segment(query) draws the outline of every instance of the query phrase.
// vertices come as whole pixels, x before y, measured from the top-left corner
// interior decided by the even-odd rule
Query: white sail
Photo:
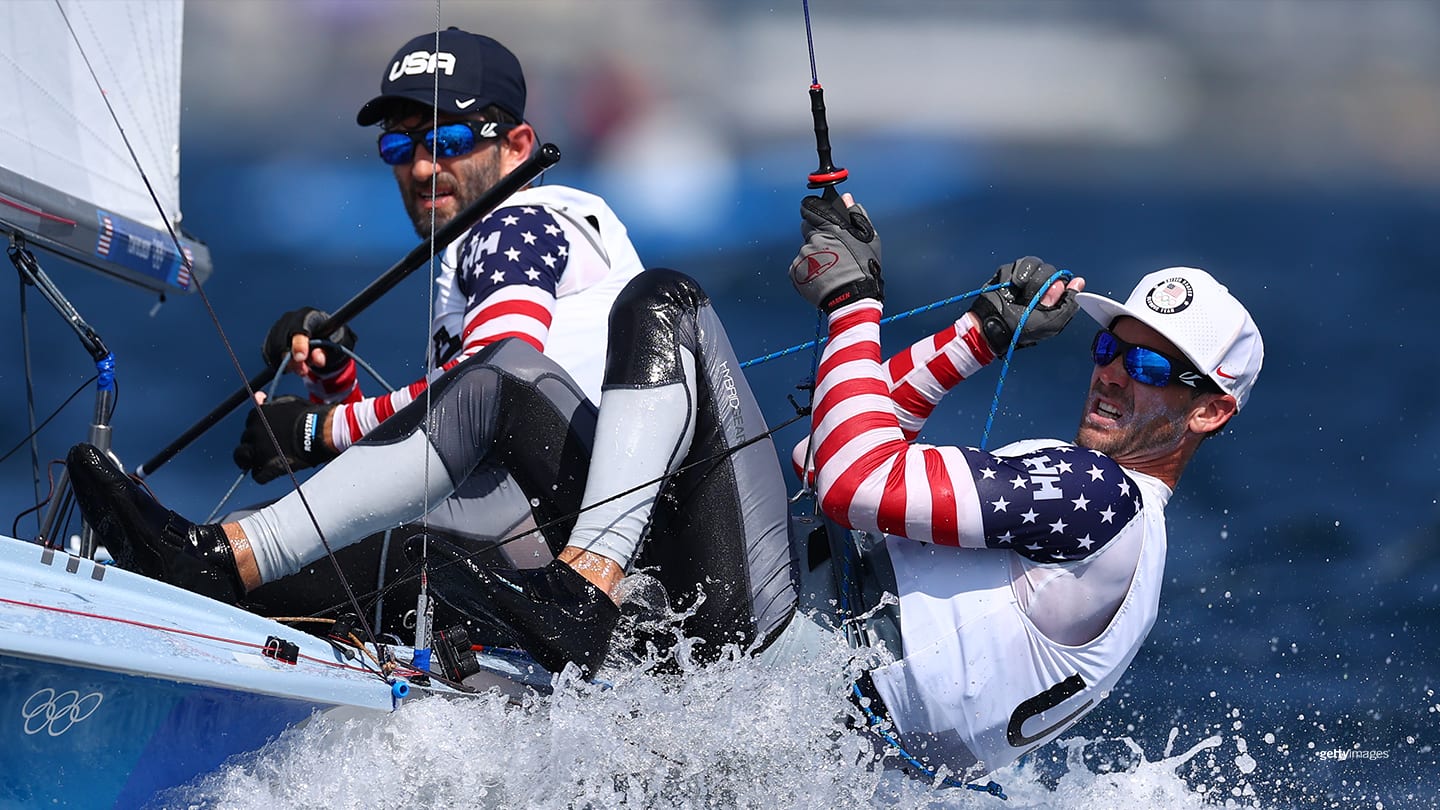
[[[179,142],[183,0],[8,0],[0,5],[0,100],[8,111],[0,125],[0,230],[24,235],[85,264],[155,289],[189,289],[194,278],[176,253],[166,226],[177,229],[180,221]],[[209,255],[188,239],[184,247],[203,274]]]

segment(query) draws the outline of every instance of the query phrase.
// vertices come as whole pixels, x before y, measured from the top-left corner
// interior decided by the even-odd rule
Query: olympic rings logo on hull
[[[104,699],[102,693],[92,692],[83,696],[75,689],[59,693],[48,687],[39,690],[30,696],[22,707],[21,715],[24,719],[24,730],[27,735],[34,735],[44,731],[53,737],[60,736],[76,724],[88,719],[99,707]]]

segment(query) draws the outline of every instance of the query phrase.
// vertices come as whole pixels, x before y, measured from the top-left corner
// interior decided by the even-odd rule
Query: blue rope
[[[975,290],[944,299],[891,316],[884,318],[879,322],[882,326],[891,322],[921,314],[988,292],[1006,288],[1007,284],[998,284],[981,287]],[[821,336],[814,340],[793,346],[740,363],[742,369],[812,348],[817,348],[827,342],[828,338]],[[823,334],[823,330],[817,329],[817,333]]]
[[[1038,294],[1031,299],[1021,317],[1013,334],[1004,359],[979,447],[982,451],[987,447],[988,439],[999,404],[1001,392],[1025,324],[1045,293],[1055,281],[1063,279],[1068,282],[1074,275],[1066,270],[1058,270],[1046,282]]]
[[[1000,397],[1021,332],[1030,315],[1039,303],[1045,291],[1057,280],[1070,280],[1074,276],[1069,270],[1059,270],[1050,277],[1037,295],[1028,304],[1024,311],[1006,352],[979,447],[985,450],[995,416],[998,410]],[[752,359],[741,363],[739,368],[743,369],[808,349],[815,349],[811,380],[812,385],[818,376],[819,350],[829,338],[823,336],[823,316],[817,323],[817,335],[816,339]],[[986,286],[884,318],[879,323],[883,325],[920,314],[989,292],[1006,288],[1009,284],[995,284]]]

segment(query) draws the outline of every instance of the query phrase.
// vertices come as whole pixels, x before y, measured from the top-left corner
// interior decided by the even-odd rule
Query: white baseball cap
[[[1263,343],[1257,327],[1247,310],[1227,289],[1204,270],[1186,267],[1173,267],[1150,273],[1143,277],[1124,304],[1097,294],[1083,292],[1076,295],[1080,308],[1106,328],[1121,315],[1131,317],[1153,328],[1171,342],[1199,369],[1236,400],[1238,411],[1244,404],[1263,364]]]

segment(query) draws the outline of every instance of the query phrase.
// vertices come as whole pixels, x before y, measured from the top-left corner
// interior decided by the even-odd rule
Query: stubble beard
[[[447,173],[435,176],[435,182],[448,180],[452,190],[446,209],[421,209],[421,202],[417,193],[423,186],[412,187],[412,193],[405,195],[405,206],[417,234],[422,240],[430,238],[433,229],[437,232],[442,229],[483,195],[497,184],[500,178],[498,151],[492,150],[487,159],[468,161],[457,165],[457,171],[453,174]]]
[[[1186,430],[1186,424],[1167,408],[1144,416],[1134,416],[1132,401],[1130,423],[1108,429],[1088,428],[1090,400],[1087,396],[1086,410],[1077,433],[1076,445],[1101,452],[1116,460],[1147,458],[1165,452],[1178,445]]]

